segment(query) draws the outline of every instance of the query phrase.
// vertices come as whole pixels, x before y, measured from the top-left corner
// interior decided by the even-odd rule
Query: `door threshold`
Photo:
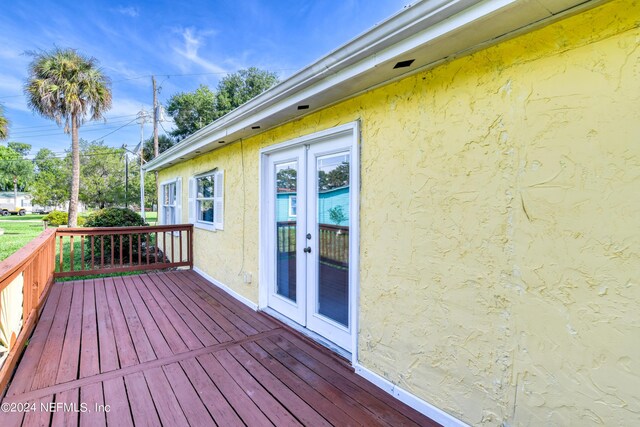
[[[321,345],[327,348],[345,359],[352,366],[352,353],[338,346],[334,343],[328,340],[322,336],[308,329],[271,308],[266,307],[260,310],[275,318],[290,327],[301,333]]]

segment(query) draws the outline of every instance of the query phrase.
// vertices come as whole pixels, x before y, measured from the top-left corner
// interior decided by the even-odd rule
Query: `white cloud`
[[[201,57],[199,53],[200,48],[204,45],[203,41],[204,37],[214,34],[214,31],[199,32],[193,28],[185,28],[179,32],[182,37],[182,46],[173,48],[175,52],[184,58],[201,67],[209,72],[218,73],[225,73],[226,71],[221,67]]]
[[[120,6],[112,10],[126,16],[128,16],[134,18],[139,16],[139,12],[138,8],[131,6]]]
[[[4,74],[0,74],[0,93],[2,96],[0,99],[0,104],[9,109],[27,112],[31,111],[27,105],[25,97],[22,94],[24,82],[16,77]]]

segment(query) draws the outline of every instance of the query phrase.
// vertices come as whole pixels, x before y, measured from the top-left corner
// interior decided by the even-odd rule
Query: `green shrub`
[[[152,238],[144,234],[141,235],[136,234],[132,235],[125,235],[121,238],[117,236],[113,241],[114,251],[114,260],[110,260],[111,254],[111,236],[105,236],[103,238],[96,236],[93,244],[94,254],[94,258],[98,259],[104,250],[105,261],[116,263],[119,261],[120,251],[120,245],[122,241],[122,249],[123,261],[128,261],[130,254],[132,258],[137,260],[138,254],[138,246],[145,255],[148,247],[152,245]],[[144,226],[148,225],[139,214],[129,209],[123,208],[105,208],[94,213],[89,216],[85,223],[85,227],[123,227]],[[91,239],[86,239],[86,251],[87,257],[91,258]],[[132,253],[129,252],[130,240],[131,244]]]
[[[49,226],[57,227],[63,225],[68,225],[68,212],[54,210],[48,214],[43,218],[43,221],[47,221]],[[78,216],[77,221],[77,226],[82,227],[86,221],[86,217]]]
[[[62,225],[66,225],[68,222],[68,214],[69,213],[55,210],[47,214],[43,219],[43,221],[47,221],[48,225],[56,227]]]
[[[105,208],[94,213],[89,216],[85,223],[85,227],[114,227],[137,226],[142,226],[147,225],[142,217],[138,213],[126,208]]]

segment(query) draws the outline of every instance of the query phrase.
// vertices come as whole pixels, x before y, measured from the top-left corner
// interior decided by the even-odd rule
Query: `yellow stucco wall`
[[[243,296],[258,302],[258,152],[260,148],[359,119],[362,125],[361,258],[359,358],[366,367],[460,419],[474,425],[577,425],[640,426],[640,123],[640,4],[636,1],[615,1],[523,36],[378,89],[247,140],[233,144],[160,172],[160,180],[221,167],[226,172],[225,229],[219,232],[195,231],[195,265]],[[241,271],[253,272],[253,284],[243,284]]]

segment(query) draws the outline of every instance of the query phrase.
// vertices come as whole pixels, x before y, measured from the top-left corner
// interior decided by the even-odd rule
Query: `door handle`
[[[306,253],[311,253],[311,247],[306,247],[302,250]]]

